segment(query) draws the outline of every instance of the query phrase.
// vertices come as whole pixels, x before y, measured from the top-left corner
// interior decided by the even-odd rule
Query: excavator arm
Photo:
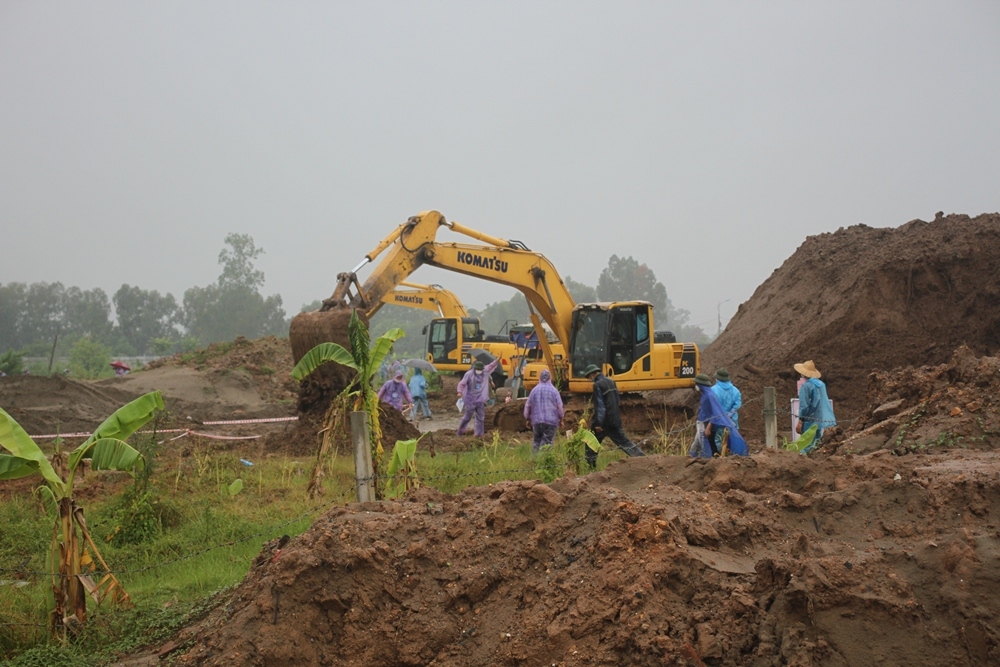
[[[510,286],[522,292],[532,307],[549,326],[563,345],[568,345],[574,302],[558,272],[548,259],[519,242],[494,237],[453,222],[449,222],[437,211],[428,211],[412,217],[381,241],[351,272],[339,274],[337,287],[332,296],[323,302],[322,310],[357,308],[369,313],[421,266],[426,264]],[[479,241],[484,245],[441,243],[435,239],[441,226]],[[382,259],[363,284],[358,280],[357,271],[383,254]]]
[[[439,285],[422,285],[403,281],[397,288],[387,294],[368,311],[367,315],[370,319],[380,307],[385,304],[428,310],[442,317],[448,317],[463,318],[468,317],[468,312],[458,297],[452,292]]]

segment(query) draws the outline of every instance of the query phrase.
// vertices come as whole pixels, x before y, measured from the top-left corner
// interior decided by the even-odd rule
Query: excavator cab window
[[[428,351],[431,355],[434,362],[438,362],[443,363],[448,361],[448,353],[457,348],[457,332],[456,321],[453,319],[434,319],[430,325],[430,333],[428,337]]]
[[[484,337],[478,319],[472,318],[462,318],[462,335],[463,341],[482,341]]]
[[[615,374],[629,372],[635,360],[635,350],[638,337],[637,326],[637,308],[633,306],[627,306],[614,309],[611,314],[610,341],[610,357],[609,361]],[[648,313],[644,313],[646,320],[644,336],[648,342]]]
[[[606,342],[608,335],[608,311],[600,309],[576,310],[573,314],[573,330],[570,348],[570,357],[574,377],[583,377],[583,372],[590,363],[602,368],[607,360],[607,353]]]

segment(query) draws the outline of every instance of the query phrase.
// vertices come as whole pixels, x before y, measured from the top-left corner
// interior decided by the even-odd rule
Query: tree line
[[[20,373],[19,356],[69,358],[73,374],[91,377],[111,373],[106,361],[112,356],[163,355],[192,350],[214,342],[229,341],[240,335],[255,338],[266,335],[287,336],[289,324],[280,295],[263,296],[264,275],[253,263],[263,252],[248,234],[228,234],[218,258],[221,272],[215,283],[188,288],[179,302],[173,295],[124,283],[110,298],[102,288],[86,290],[58,283],[0,283],[0,370]],[[633,258],[612,255],[594,287],[566,277],[565,284],[576,302],[646,300],[653,303],[657,330],[672,330],[679,340],[705,344],[712,339],[701,329],[688,323],[690,312],[676,308],[651,269]],[[396,326],[408,334],[395,344],[397,355],[420,355],[423,351],[423,328],[431,318],[429,311],[386,305],[372,318],[372,333],[375,337]],[[469,309],[488,333],[501,333],[508,322],[530,322],[526,299],[519,293],[508,300],[489,304],[481,310]],[[317,309],[320,301],[302,306],[302,310]]]
[[[185,291],[180,302],[171,294],[124,284],[110,297],[100,288],[86,290],[57,283],[0,283],[0,351],[9,360],[15,356],[74,357],[73,352],[86,348],[93,353],[76,357],[91,357],[104,351],[106,356],[161,355],[198,348],[213,342],[231,340],[240,335],[252,338],[268,335],[287,336],[288,323],[280,295],[263,296],[264,275],[253,263],[265,250],[256,246],[250,234],[226,235],[219,257],[221,272],[216,282],[203,287],[195,286]]]

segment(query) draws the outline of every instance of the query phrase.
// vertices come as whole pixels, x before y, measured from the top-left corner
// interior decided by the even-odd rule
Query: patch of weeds
[[[900,428],[895,443],[895,448],[902,447],[907,432],[910,428],[914,427],[925,414],[927,402],[925,401],[920,404],[918,409],[914,412],[909,421]]]
[[[545,445],[540,448],[536,463],[536,472],[543,483],[549,484],[559,477],[559,462],[555,452],[555,448],[551,445]]]

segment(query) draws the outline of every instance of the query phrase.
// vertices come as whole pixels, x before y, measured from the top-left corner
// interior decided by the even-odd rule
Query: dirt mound
[[[92,431],[118,408],[137,397],[138,393],[110,386],[102,386],[61,376],[46,377],[40,376],[23,375],[0,378],[0,404],[29,434],[43,434]]]
[[[240,374],[248,379],[256,391],[261,401],[271,404],[292,405],[297,397],[298,385],[290,376],[293,365],[291,350],[287,339],[270,336],[252,340],[240,336],[231,342],[213,343],[206,348],[159,359],[147,365],[143,372],[168,368],[188,368],[217,377],[232,373]]]
[[[975,665],[1000,662],[998,576],[992,564],[1000,555],[995,519],[1000,511],[1000,461],[993,452],[831,457],[821,461],[786,452],[692,463],[684,457],[657,456],[625,461],[589,477],[568,477],[546,486],[529,480],[470,489],[451,497],[424,488],[402,500],[334,508],[281,550],[276,542],[265,546],[243,583],[206,619],[182,632],[172,646],[184,646],[183,664],[314,665],[613,665],[834,665]]]
[[[864,407],[867,376],[874,370],[944,363],[957,345],[966,344],[978,355],[1000,352],[1000,228],[1000,214],[992,213],[973,218],[963,215],[940,216],[932,222],[915,220],[900,227],[879,229],[859,225],[808,238],[741,306],[720,337],[705,350],[701,366],[709,372],[726,366],[747,397],[761,396],[763,385],[776,386],[782,402],[795,395],[794,363],[814,359],[837,406],[838,416],[852,416]],[[740,423],[754,435],[762,433],[760,410],[751,410]]]
[[[299,419],[283,429],[267,435],[263,445],[267,451],[279,451],[294,455],[315,454],[320,444],[320,433],[323,427],[325,414],[318,411],[313,411],[299,414]],[[409,440],[420,436],[419,430],[401,413],[388,404],[380,403],[380,419],[383,447],[389,454],[397,440]],[[349,419],[344,419],[339,435],[334,440],[335,451],[349,456],[353,456]]]
[[[990,446],[992,437],[1000,434],[1000,357],[977,357],[968,346],[960,346],[947,364],[873,372],[868,378],[868,408],[860,418],[824,447],[824,451],[861,453],[889,448],[899,455],[935,447],[981,448]]]

